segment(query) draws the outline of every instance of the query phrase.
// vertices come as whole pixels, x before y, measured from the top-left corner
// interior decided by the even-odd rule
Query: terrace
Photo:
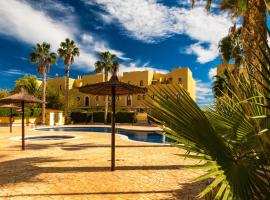
[[[20,152],[20,142],[15,140],[9,139],[21,135],[21,127],[14,127],[14,131],[10,135],[8,127],[0,127],[1,136],[0,143],[1,147],[0,158],[0,182],[1,192],[0,199],[10,198],[15,199],[84,199],[185,199],[196,199],[196,196],[206,183],[192,183],[192,180],[204,171],[184,168],[185,165],[191,165],[197,163],[196,161],[179,157],[175,153],[184,153],[184,151],[167,145],[151,143],[130,141],[116,134],[116,153],[117,157],[116,164],[116,171],[110,172],[110,134],[71,132],[68,134],[81,136],[80,138],[58,141],[60,140],[30,141],[26,141],[26,151]],[[52,135],[52,132],[36,130],[31,130],[27,128],[27,136],[40,135]],[[122,128],[133,129],[135,126],[122,126]],[[57,132],[57,135],[67,134],[65,132]],[[135,127],[138,128],[144,129],[144,127]]]

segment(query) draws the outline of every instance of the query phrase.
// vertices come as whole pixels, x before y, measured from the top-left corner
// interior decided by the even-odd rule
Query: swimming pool
[[[29,136],[25,137],[25,140],[31,140],[35,141],[44,140],[60,140],[71,139],[75,138],[75,136],[69,135],[47,135],[43,136]]]
[[[117,128],[116,131],[117,134],[121,134],[124,135],[128,137],[128,139],[138,141],[144,142],[159,143],[166,143],[170,141],[168,138],[166,138],[163,136],[161,131],[150,131],[128,130],[120,128]],[[88,132],[107,133],[111,133],[111,128],[103,127],[52,127],[48,128],[42,128],[37,130],[48,131],[54,131],[73,132]]]

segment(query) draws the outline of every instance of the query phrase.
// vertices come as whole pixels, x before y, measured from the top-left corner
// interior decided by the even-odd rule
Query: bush
[[[40,108],[32,108],[30,112],[31,112],[30,115],[30,117],[40,117],[42,113],[42,109]]]
[[[0,117],[9,117],[10,115],[10,109],[2,108],[0,108]]]
[[[40,108],[30,108],[32,109],[25,108],[25,117],[37,117],[41,116],[42,109]],[[0,117],[10,117],[10,109],[6,108],[0,108]],[[12,114],[12,116],[17,117],[21,117],[23,113],[15,111],[18,109],[13,109]]]
[[[136,123],[136,114],[133,112],[117,112],[116,115],[116,122],[121,123]]]
[[[72,121],[75,123],[87,123],[91,122],[92,114],[93,113],[86,113],[76,112],[72,112],[70,116]]]
[[[93,120],[94,122],[103,123],[104,121],[104,112],[93,112]],[[110,123],[111,123],[111,112],[108,112],[107,118],[107,122]]]

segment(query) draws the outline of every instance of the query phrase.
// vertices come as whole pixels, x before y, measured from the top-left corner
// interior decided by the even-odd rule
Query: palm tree
[[[49,43],[44,42],[41,44],[37,44],[34,48],[33,46],[34,52],[30,54],[30,59],[31,63],[38,63],[37,70],[41,75],[42,77],[42,124],[45,124],[45,113],[46,105],[45,107],[46,101],[46,73],[51,70],[50,69],[51,65],[56,63],[57,59],[57,54],[53,52],[49,52],[51,51],[51,47]]]
[[[214,76],[213,88],[211,89],[213,89],[213,93],[215,98],[218,98],[223,96],[223,94],[227,92],[227,82],[225,78],[225,77],[219,75],[215,75],[217,76]]]
[[[68,122],[68,109],[69,85],[70,67],[74,62],[74,57],[80,55],[80,52],[78,47],[76,47],[76,45],[74,41],[69,39],[70,38],[66,38],[64,42],[61,42],[60,47],[58,50],[58,53],[61,58],[63,58],[65,66],[66,66],[66,74],[65,93],[65,109],[64,107],[65,124],[69,123]]]
[[[161,88],[154,89],[150,92],[155,94],[155,99],[147,104],[151,111],[151,118],[163,128],[165,136],[173,140],[173,145],[187,151],[183,154],[179,154],[179,156],[198,160],[198,164],[192,167],[206,169],[204,174],[193,181],[200,181],[207,180],[211,183],[205,187],[199,196],[204,197],[210,192],[214,192],[214,199],[231,200],[247,200],[251,199],[258,200],[264,200],[268,199],[270,190],[269,155],[263,145],[262,141],[270,138],[267,134],[262,133],[270,128],[269,119],[261,119],[270,113],[269,110],[247,100],[242,103],[240,98],[235,102],[229,97],[225,97],[223,102],[216,105],[215,107],[201,110],[184,89],[180,87],[176,87],[174,93],[171,89]],[[181,98],[175,98],[175,92],[181,95]],[[260,98],[260,102],[266,103],[266,98]],[[253,90],[255,97],[259,92]],[[243,93],[250,93],[244,89]],[[168,98],[163,97],[168,95]]]
[[[113,54],[112,54],[108,51],[104,52],[100,52],[99,57],[99,62],[98,60],[95,64],[95,71],[96,73],[100,73],[103,72],[104,74],[104,81],[108,81],[108,77],[109,73],[115,73],[118,71],[119,67],[119,65],[117,61],[117,56]],[[105,125],[107,122],[108,104],[108,96],[105,96],[105,106],[104,121]]]
[[[265,49],[261,48],[259,53],[265,57],[261,59],[256,50],[253,52],[260,66],[254,66],[258,73],[257,75],[248,70],[245,74],[239,73],[235,75],[228,70],[227,74],[230,84],[227,84],[227,90],[230,90],[231,96],[225,94],[220,102],[207,108],[200,109],[183,88],[179,87],[173,93],[171,89],[162,88],[158,88],[154,90],[156,98],[148,103],[151,113],[151,118],[163,128],[167,136],[175,142],[174,145],[187,151],[187,153],[179,155],[180,156],[196,159],[201,161],[195,168],[201,167],[207,170],[205,174],[197,178],[195,181],[201,181],[207,179],[211,182],[200,194],[201,197],[212,191],[215,196],[211,199],[234,200],[265,200],[269,199],[270,193],[270,136],[269,132],[270,128],[270,105],[269,96],[270,90],[269,86],[270,82],[270,59],[269,61],[270,49],[266,37],[264,40]],[[182,98],[175,98],[175,93],[180,94]],[[164,93],[170,98],[164,98]]]
[[[221,58],[224,64],[228,64],[231,60],[233,60],[235,65],[234,73],[238,73],[240,67],[243,63],[243,54],[242,45],[240,40],[241,34],[241,26],[240,28],[236,28],[235,26],[231,28],[228,35],[220,40],[219,45],[219,49],[221,56]]]
[[[221,10],[226,10],[230,12],[233,17],[242,17],[242,21],[241,42],[243,46],[243,49],[245,57],[245,61],[250,64],[255,64],[256,59],[252,51],[253,48],[256,48],[257,53],[260,57],[264,57],[260,53],[259,47],[263,45],[263,38],[266,38],[267,34],[266,17],[266,13],[269,8],[269,0],[221,0],[219,2]],[[211,6],[212,0],[206,0],[207,2],[206,7],[209,12]],[[193,6],[196,0],[191,0]]]

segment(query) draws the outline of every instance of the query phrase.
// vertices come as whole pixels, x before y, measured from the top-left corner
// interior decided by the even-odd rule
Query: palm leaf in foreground
[[[207,173],[197,178],[195,181],[199,181],[211,178],[213,178],[212,182],[198,195],[202,197],[211,192],[216,191],[215,198],[224,200],[235,199],[247,200],[252,199],[265,199],[269,186],[265,176],[269,171],[264,167],[265,161],[265,155],[258,146],[259,142],[256,136],[256,130],[252,125],[249,117],[245,115],[241,105],[229,104],[226,112],[220,114],[214,109],[208,109],[206,112],[202,111],[190,97],[186,91],[180,87],[166,89],[158,88],[152,91],[155,95],[155,99],[151,102],[146,102],[151,111],[151,118],[161,126],[166,133],[166,136],[174,140],[175,145],[187,151],[187,154],[181,155],[205,162],[197,166],[209,169]],[[175,93],[179,94],[182,98],[176,98]],[[224,113],[228,116],[227,118]]]

